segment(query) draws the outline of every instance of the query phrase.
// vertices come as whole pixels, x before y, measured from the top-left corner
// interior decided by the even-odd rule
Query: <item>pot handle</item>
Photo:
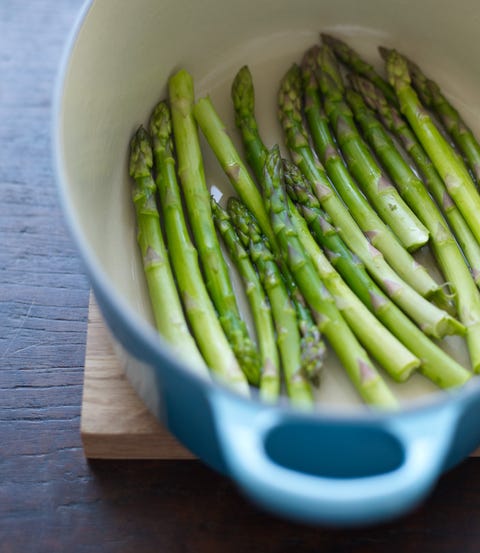
[[[407,511],[424,499],[440,475],[449,449],[460,413],[457,402],[452,402],[422,411],[387,417],[375,429],[386,434],[386,438],[396,440],[403,454],[398,465],[389,472],[351,478],[320,476],[291,469],[279,464],[271,458],[266,448],[267,440],[272,431],[280,429],[296,420],[301,420],[301,424],[316,426],[316,420],[293,418],[278,409],[252,409],[251,405],[223,394],[215,393],[212,398],[220,445],[230,474],[247,496],[264,508],[289,518],[311,523],[324,523],[347,526],[377,522],[395,517]],[[372,423],[366,422],[363,428],[372,428]],[[344,422],[351,427],[352,423]]]

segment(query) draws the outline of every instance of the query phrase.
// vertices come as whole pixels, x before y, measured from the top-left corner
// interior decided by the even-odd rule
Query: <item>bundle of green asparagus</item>
[[[322,33],[320,43],[307,50],[301,60],[287,69],[279,85],[277,105],[282,134],[275,145],[264,144],[256,118],[253,78],[246,65],[233,78],[231,94],[235,119],[246,162],[234,144],[233,129],[227,129],[209,96],[195,99],[192,77],[183,69],[170,77],[167,98],[154,107],[147,131],[141,126],[130,145],[130,171],[140,247],[158,331],[201,375],[209,374],[242,394],[257,393],[262,401],[272,403],[285,400],[302,409],[315,408],[315,387],[322,385],[322,375],[330,369],[325,355],[337,357],[358,396],[372,408],[394,409],[399,405],[395,390],[417,372],[443,390],[456,390],[480,370],[480,196],[476,187],[480,178],[480,146],[471,130],[435,82],[424,75],[419,66],[395,50],[379,47],[385,63],[385,78],[344,41]],[[207,184],[199,129],[236,194],[226,198],[214,198]],[[464,339],[471,362],[464,367],[442,347],[449,334]],[[418,261],[418,249],[430,251],[443,282]],[[242,285],[249,307],[240,310],[235,291]],[[282,155],[279,144],[283,144],[289,159]]]

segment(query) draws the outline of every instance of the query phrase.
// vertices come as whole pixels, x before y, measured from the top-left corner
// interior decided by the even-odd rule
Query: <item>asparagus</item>
[[[196,243],[208,290],[219,315],[219,319],[230,342],[242,369],[251,385],[258,385],[260,378],[260,360],[258,352],[248,334],[247,328],[240,315],[227,267],[219,246],[212,218],[209,193],[206,185],[202,158],[193,111],[194,92],[192,78],[184,69],[169,78],[169,92],[171,103],[173,130],[179,166],[179,175],[193,235]]]
[[[205,286],[197,258],[197,252],[191,241],[183,213],[181,198],[175,171],[175,161],[172,150],[171,127],[170,114],[166,103],[160,102],[155,108],[150,121],[150,130],[154,143],[154,153],[157,175],[156,180],[165,227],[168,248],[171,253],[172,266],[189,323],[199,348],[207,364],[217,378],[228,386],[247,396],[249,392],[248,385],[230,345],[225,335]]]
[[[270,243],[274,244],[275,240],[261,196],[246,167],[227,133],[226,128],[215,109],[209,97],[199,99],[194,108],[196,120],[223,169],[237,193],[254,215],[264,233],[268,238]]]
[[[438,289],[438,285],[423,266],[415,261],[411,254],[402,246],[389,227],[385,225],[360,191],[355,181],[346,167],[330,131],[327,118],[322,108],[318,95],[318,85],[313,73],[311,56],[305,55],[302,65],[302,78],[304,86],[304,109],[314,147],[320,158],[336,190],[350,211],[352,216],[375,248],[382,252],[386,260],[402,279],[423,296],[429,296]]]
[[[282,81],[279,96],[280,118],[284,131],[285,139],[293,160],[308,180],[314,184],[316,194],[324,210],[328,213],[348,247],[357,254],[375,280],[388,296],[428,334],[434,337],[442,337],[446,334],[465,332],[464,327],[446,312],[433,305],[404,282],[398,276],[385,261],[382,254],[371,245],[351,216],[348,210],[336,195],[322,167],[315,157],[309,145],[306,131],[301,119],[301,79],[298,66],[294,65],[287,73]]]
[[[459,150],[463,155],[478,185],[480,182],[480,145],[471,129],[468,126],[458,111],[449,101],[443,93],[439,85],[431,79],[427,78],[418,65],[405,57],[407,63],[413,86],[425,107],[431,108],[438,117],[449,135]],[[388,58],[389,50],[384,48],[380,48],[381,55]]]
[[[357,391],[366,403],[377,407],[392,408],[397,405],[396,400],[364,350],[336,307],[334,300],[325,287],[309,257],[302,246],[288,213],[288,205],[285,191],[282,185],[283,179],[282,163],[278,146],[274,146],[267,156],[265,164],[263,184],[265,200],[275,234],[284,257],[301,291],[316,317],[321,331],[326,337],[336,353]]]
[[[317,66],[316,74],[320,90],[323,96],[323,103],[325,111],[351,174],[357,181],[383,221],[388,224],[403,245],[410,251],[414,251],[426,243],[429,238],[428,231],[406,204],[377,163],[356,127],[352,113],[345,100],[344,93],[344,88],[336,61],[330,48],[325,45],[321,47],[314,47],[307,55],[316,60]]]
[[[259,389],[259,395],[264,401],[274,402],[279,398],[280,388],[279,359],[271,308],[264,291],[262,285],[246,251],[237,235],[227,212],[212,197],[211,201],[213,218],[216,226],[233,261],[243,281],[246,293],[251,309],[256,331],[262,363],[262,371]]]
[[[466,167],[439,131],[426,111],[421,104],[416,93],[411,86],[407,63],[405,59],[396,51],[390,51],[387,60],[387,70],[390,81],[396,92],[401,112],[405,115],[414,132],[430,158],[446,186],[447,190],[469,226],[476,239],[480,242],[480,225],[478,221],[478,213],[480,213],[480,197]]]
[[[388,329],[415,355],[422,360],[422,372],[440,386],[448,388],[462,385],[470,376],[466,370],[436,347],[413,322],[385,296],[372,280],[359,260],[345,245],[330,222],[327,214],[322,211],[319,201],[313,193],[309,184],[295,166],[288,165],[285,174],[286,189],[301,210],[315,239],[328,254],[331,262],[358,296]],[[388,350],[388,345],[382,344]]]
[[[234,197],[230,197],[227,204],[227,209],[232,221],[243,244],[247,249],[251,259],[258,271],[263,285],[269,299],[277,333],[278,346],[281,358],[287,393],[291,402],[296,405],[307,407],[313,405],[313,398],[312,391],[303,369],[301,351],[301,339],[295,310],[267,240],[254,217],[242,201]]]
[[[284,277],[285,283],[296,312],[298,325],[301,337],[300,349],[303,370],[312,384],[319,386],[325,357],[326,357],[326,346],[322,336],[303,297],[288,270],[281,264],[279,264],[282,275]]]
[[[275,249],[275,239],[259,192],[248,171],[226,131],[225,127],[214,107],[209,97],[199,99],[195,107],[195,116],[200,127],[221,165],[238,194],[252,212],[259,223],[261,228]],[[316,340],[316,347],[312,346],[314,340],[317,336],[317,332],[307,320],[308,314],[303,311],[302,327],[303,336],[302,345],[302,354],[314,380],[321,366],[321,361],[323,357],[323,347],[321,341]],[[296,304],[299,310],[300,305]]]
[[[374,67],[361,58],[359,54],[343,41],[330,35],[321,33],[322,42],[331,48],[337,58],[346,66],[356,73],[363,76],[376,85],[390,102],[396,103],[396,98],[395,93],[389,83],[381,76],[377,72]]]
[[[208,375],[208,369],[189,330],[173,276],[167,250],[164,241],[159,220],[159,215],[155,199],[156,185],[152,174],[153,156],[150,137],[142,125],[133,136],[130,145],[130,158],[129,171],[134,183],[132,190],[132,196],[136,212],[138,232],[137,239],[140,249],[153,312],[157,329],[160,333],[181,357],[193,367],[199,374]]]
[[[366,103],[375,111],[385,127],[398,139],[405,150],[416,165],[428,189],[437,203],[441,208],[465,256],[469,263],[471,272],[476,284],[480,286],[480,247],[463,217],[448,193],[443,182],[428,156],[408,124],[396,108],[389,103],[381,91],[368,81],[356,75],[350,75],[351,82],[356,90],[361,93]]]
[[[290,215],[305,248],[315,261],[315,265],[318,273],[336,302],[338,308],[357,337],[371,355],[398,381],[406,380],[419,364],[418,360],[391,334],[365,306],[343,281],[317,246],[295,206],[289,200]],[[251,75],[247,67],[242,67],[235,78],[232,87],[232,97],[235,109],[237,125],[241,133],[247,158],[253,171],[260,183],[263,179],[263,168],[268,151],[260,136],[255,118],[254,91]],[[283,270],[286,264],[281,264]],[[287,282],[292,279],[286,278]],[[290,163],[290,173],[292,168]]]
[[[357,92],[348,89],[347,98],[356,118],[372,148],[401,192],[404,198],[429,230],[433,253],[453,291],[460,319],[468,330],[466,336],[472,364],[475,371],[480,370],[480,295],[454,237],[439,210],[423,184],[407,163],[380,122],[371,111]]]
[[[255,115],[255,94],[251,72],[247,66],[243,66],[237,73],[232,83],[231,92],[231,96],[235,112],[235,119],[236,125],[241,134],[247,161],[259,183],[262,179],[265,160],[268,154],[268,150],[262,140],[261,140]]]
[[[252,77],[248,67],[242,66],[232,82],[231,94],[235,112],[235,119],[237,127],[241,133],[247,161],[258,182],[262,181],[264,163],[268,151],[260,137],[256,120],[254,114],[254,107],[255,101]],[[302,357],[305,369],[313,382],[317,383],[325,351],[325,346],[322,340],[317,327],[288,269],[284,264],[280,263],[280,268],[296,310],[302,337]]]

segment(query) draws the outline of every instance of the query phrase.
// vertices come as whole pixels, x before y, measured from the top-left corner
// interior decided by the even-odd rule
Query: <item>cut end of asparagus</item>
[[[437,322],[435,326],[421,327],[424,332],[437,339],[441,339],[446,336],[457,335],[464,336],[467,332],[466,328],[463,324],[453,317],[449,315],[445,311],[445,316]]]

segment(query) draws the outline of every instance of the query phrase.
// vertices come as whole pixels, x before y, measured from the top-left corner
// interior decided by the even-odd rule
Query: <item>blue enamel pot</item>
[[[285,402],[270,407],[256,399],[240,397],[213,381],[197,377],[187,364],[181,363],[154,328],[137,245],[127,166],[128,144],[133,131],[147,119],[154,104],[165,95],[168,76],[182,66],[193,74],[198,95],[210,94],[230,130],[235,131],[229,95],[230,82],[241,65],[248,63],[256,80],[260,122],[266,143],[279,142],[275,102],[277,86],[284,71],[317,39],[319,30],[340,34],[364,54],[374,56],[378,43],[401,48],[440,77],[452,74],[452,82],[444,78],[442,83],[480,126],[474,111],[480,80],[476,53],[477,31],[474,18],[461,15],[480,11],[476,3],[460,0],[453,15],[446,0],[388,2],[344,0],[269,0],[237,2],[214,0],[192,3],[181,0],[139,0],[135,2],[100,0],[86,3],[67,43],[56,86],[53,124],[55,165],[64,212],[91,281],[93,290],[129,379],[147,406],[185,446],[211,467],[232,478],[247,496],[265,509],[290,519],[314,524],[355,525],[374,523],[401,515],[425,499],[442,473],[469,455],[480,442],[480,390],[475,378],[463,389],[451,393],[439,392],[416,375],[400,394],[402,407],[397,413],[374,412],[360,405],[346,378],[327,379],[314,413],[298,412]],[[234,193],[210,152],[204,155],[209,181],[218,193]],[[451,351],[464,361],[466,352],[454,340]],[[325,371],[342,372],[328,363]]]

